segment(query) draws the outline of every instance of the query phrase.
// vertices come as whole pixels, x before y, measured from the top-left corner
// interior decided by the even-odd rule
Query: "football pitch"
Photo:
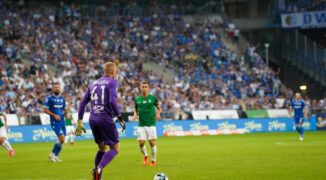
[[[157,163],[157,167],[145,166],[142,163],[143,158],[139,150],[136,139],[121,139],[121,150],[117,157],[104,169],[103,175],[103,179],[116,180],[152,180],[155,173],[164,172],[169,178],[169,180],[216,179],[326,179],[326,131],[322,132],[306,132],[304,141],[300,143],[298,134],[294,132],[286,133],[259,133],[240,135],[205,136],[193,137],[159,137],[157,144],[158,150]],[[2,148],[0,148],[0,179],[91,179],[90,170],[94,165],[94,158],[97,148],[93,141],[77,141],[75,146],[68,145],[63,147],[60,157],[63,161],[62,163],[53,163],[48,159],[48,155],[52,149],[54,142],[39,143],[12,144],[16,154],[12,157],[8,157],[8,153]],[[147,148],[149,155],[151,149]]]

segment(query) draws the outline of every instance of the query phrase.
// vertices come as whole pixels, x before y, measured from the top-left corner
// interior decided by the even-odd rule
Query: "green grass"
[[[325,166],[326,168],[326,132],[306,132],[304,142],[299,142],[299,137],[295,132],[289,133],[260,133],[240,135],[209,136],[193,137],[160,137],[157,142],[158,150],[158,165],[154,167],[142,165],[142,156],[139,150],[136,139],[121,139],[121,151],[117,157],[104,169],[103,179],[118,180],[130,179],[151,180],[156,173],[163,172],[167,174],[170,180],[215,179],[326,179]],[[52,148],[53,143],[37,143],[13,144],[16,154],[12,157],[8,157],[7,151],[0,147],[0,179],[91,179],[89,171],[93,166],[94,157],[97,150],[95,143],[92,141],[77,141],[77,146],[64,146],[60,156],[63,161],[62,163],[52,163],[47,157]],[[151,153],[149,147],[147,152]]]

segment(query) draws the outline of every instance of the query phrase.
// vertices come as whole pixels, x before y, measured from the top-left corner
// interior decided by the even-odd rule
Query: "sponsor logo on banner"
[[[277,120],[273,121],[272,121],[268,123],[268,130],[270,131],[275,130],[279,130],[283,131],[286,130],[286,123],[281,123]]]
[[[281,131],[285,132],[290,131],[294,131],[293,126],[293,120],[289,118],[268,119],[251,119],[229,120],[214,120],[196,121],[192,120],[188,121],[158,121],[156,126],[157,130],[157,136],[163,136],[165,132],[194,132],[197,134],[199,132],[207,134],[211,130],[216,132],[223,131],[229,132],[229,134],[233,134],[233,130],[240,128],[253,132],[268,132]],[[12,126],[8,132],[8,136],[11,143],[30,142],[38,142],[53,141],[57,140],[56,134],[52,131],[51,126],[47,125],[34,125],[32,126]],[[127,122],[125,134],[120,134],[120,138],[132,138],[137,137],[138,131],[138,123]],[[83,136],[75,138],[77,140],[89,140],[93,139],[92,131],[89,126],[89,124],[85,123],[85,127],[87,131]],[[317,129],[315,117],[311,117],[310,120],[304,123],[305,129],[310,130],[315,130]],[[120,128],[118,123],[116,123],[116,126]]]
[[[237,125],[236,127],[236,124],[229,124],[229,122],[222,122],[224,123],[219,123],[217,124],[218,128],[216,129],[222,129],[220,130],[229,129],[236,129]]]
[[[173,131],[183,131],[183,126],[177,126],[173,124],[175,123],[168,123],[170,124],[163,125],[163,134],[164,132]]]
[[[312,11],[310,12],[303,12],[297,13],[283,14],[281,15],[282,25],[283,28],[303,28],[301,29],[308,28],[319,28],[326,27],[326,11]]]
[[[316,123],[318,131],[319,130],[326,130],[326,113],[319,113],[316,115],[317,121],[317,123]]]
[[[295,14],[290,15],[292,14],[287,14],[289,15],[285,15],[284,19],[285,17],[285,24],[288,26],[296,26],[297,25],[297,21],[296,16]]]
[[[311,123],[309,122],[304,122],[302,125],[302,127],[306,130],[310,130],[311,126]],[[296,130],[296,128],[294,124],[293,126],[293,130]]]
[[[190,124],[190,130],[209,130],[209,126],[207,125],[202,125],[199,123],[192,123],[194,124]]]
[[[33,140],[36,141],[41,140],[39,139],[43,140],[47,139],[52,140],[56,140],[57,138],[57,137],[54,131],[52,130],[47,130],[47,128],[40,128],[42,129],[37,129],[33,130]]]
[[[303,125],[304,128],[310,128],[311,125],[310,122],[304,122]]]
[[[253,121],[248,122],[244,123],[245,127],[245,129],[252,131],[252,130],[261,131],[262,131],[262,124],[260,123],[256,123]]]
[[[134,136],[138,136],[138,126],[134,126],[133,129],[133,134]]]
[[[22,142],[24,141],[23,137],[23,133],[20,131],[13,131],[10,129],[9,128],[7,134],[8,140],[12,140],[18,142]]]

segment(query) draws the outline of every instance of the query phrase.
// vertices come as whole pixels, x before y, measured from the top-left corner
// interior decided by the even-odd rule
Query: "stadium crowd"
[[[278,8],[274,9],[276,13],[293,13],[309,11],[319,11],[326,10],[326,1],[324,0],[274,0],[273,2],[275,7],[277,7]]]
[[[255,46],[248,44],[244,53],[240,57],[225,46],[221,39],[221,30],[225,27],[224,23],[219,21],[191,24],[186,23],[176,11],[160,11],[157,7],[157,13],[146,16],[137,16],[130,14],[119,16],[114,25],[105,19],[106,15],[82,16],[78,8],[66,7],[61,18],[55,11],[12,7],[2,3],[0,7],[0,47],[1,51],[0,60],[1,73],[0,86],[0,111],[10,113],[16,113],[20,115],[32,114],[36,115],[42,111],[42,104],[45,96],[51,94],[52,83],[59,82],[63,90],[62,94],[72,106],[73,112],[77,110],[84,93],[91,82],[103,74],[102,65],[107,61],[115,62],[119,66],[118,79],[120,83],[118,103],[122,112],[134,112],[134,98],[139,95],[138,85],[143,80],[147,80],[151,86],[150,93],[155,94],[160,100],[164,111],[176,111],[189,112],[193,110],[226,109],[248,110],[257,109],[287,108],[293,95],[292,91],[281,88],[281,83],[276,72],[271,69],[267,69],[261,56],[255,52]],[[147,60],[154,61],[176,72],[177,76],[169,83],[151,71],[145,71],[141,65]],[[319,100],[307,101],[311,106],[322,107],[326,105],[326,98]],[[26,62],[32,63],[27,66]]]

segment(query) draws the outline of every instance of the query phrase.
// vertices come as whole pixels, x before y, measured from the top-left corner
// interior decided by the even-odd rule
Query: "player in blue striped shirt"
[[[66,103],[64,97],[60,96],[61,91],[59,83],[54,83],[53,86],[53,94],[50,96],[46,97],[44,104],[44,112],[50,116],[51,127],[58,137],[58,141],[55,143],[52,151],[49,156],[50,160],[53,162],[61,162],[61,161],[58,157],[59,154],[62,148],[62,144],[64,143],[66,133],[66,129],[64,117],[65,112],[67,117],[71,116],[70,115],[66,108]]]
[[[304,133],[303,131],[303,127],[302,127],[304,119],[307,119],[307,109],[305,104],[303,100],[302,98],[301,100],[301,95],[300,93],[296,93],[295,95],[295,99],[293,100],[292,101],[289,112],[290,112],[290,116],[292,119],[292,113],[294,109],[294,121],[295,127],[298,132],[300,135],[300,140],[303,141],[303,137]]]

